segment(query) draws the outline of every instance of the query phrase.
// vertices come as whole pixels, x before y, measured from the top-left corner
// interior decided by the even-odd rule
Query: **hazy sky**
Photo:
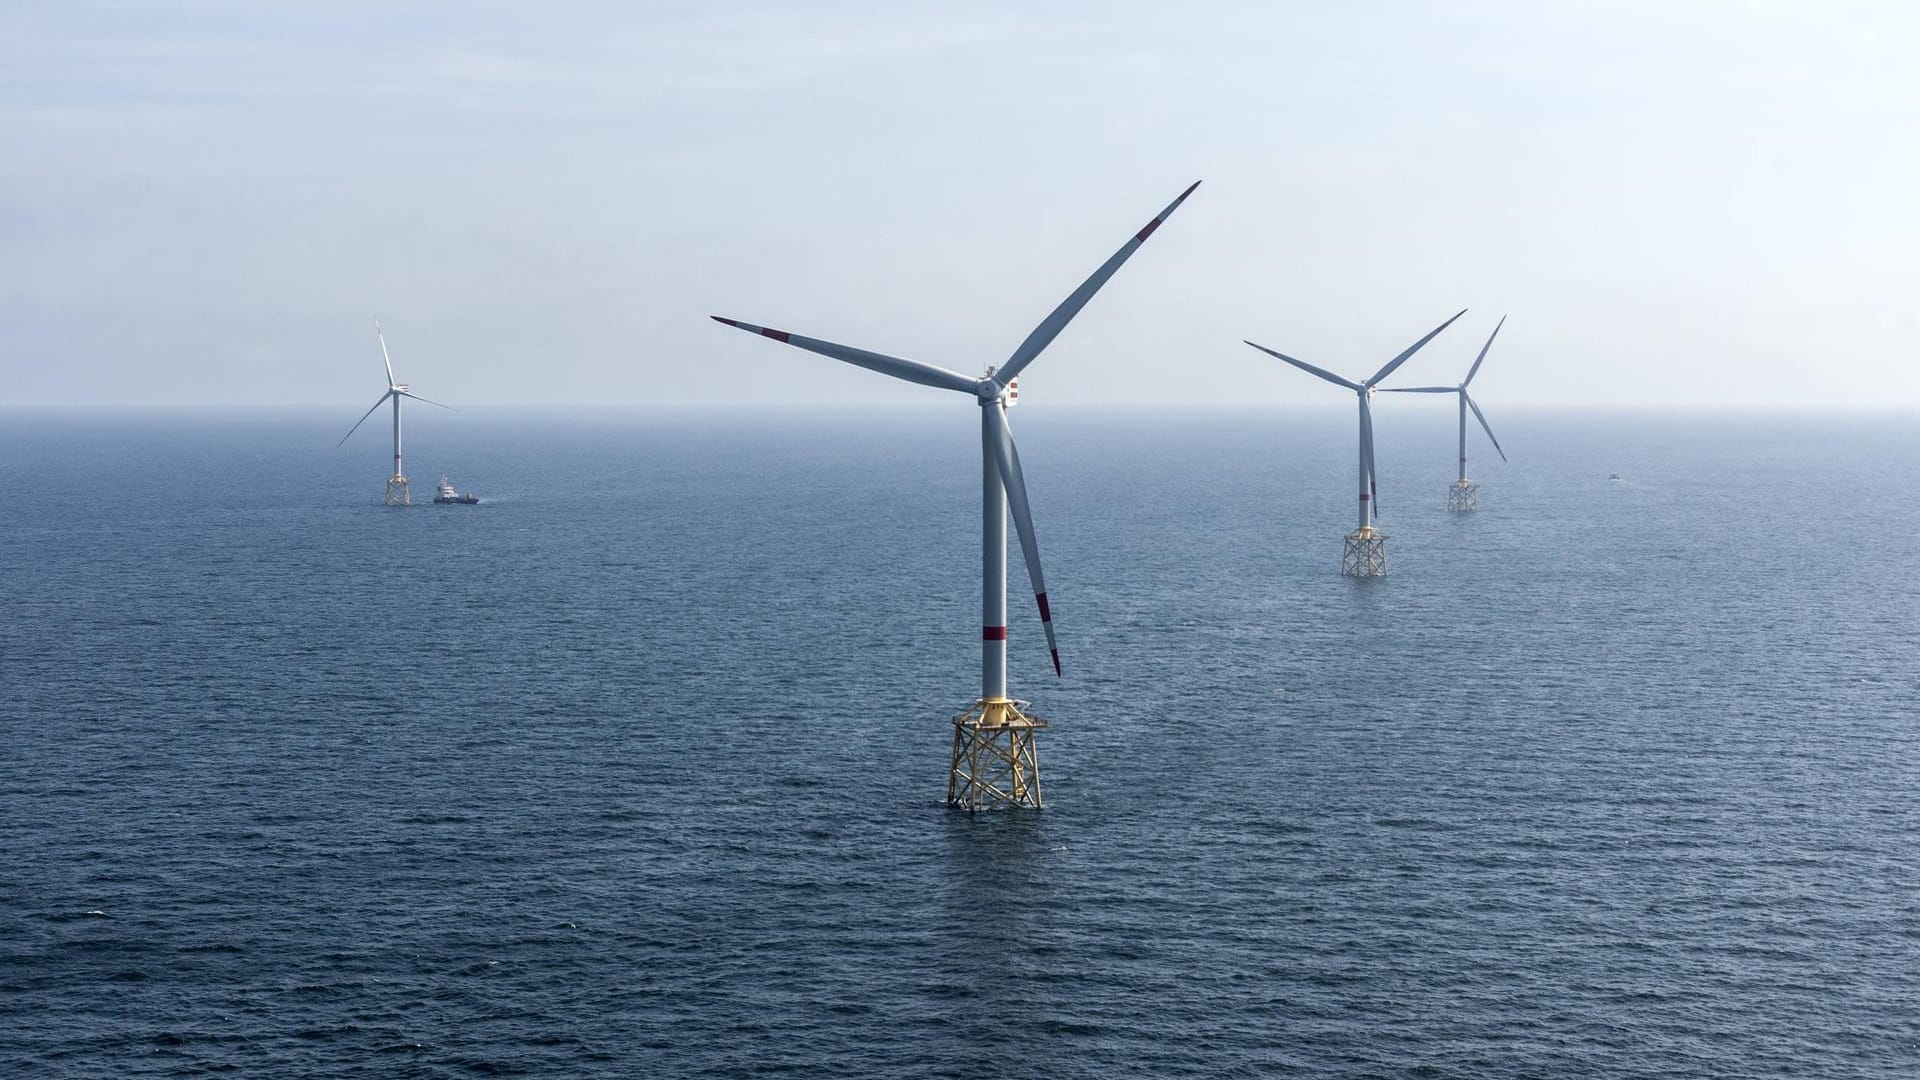
[[[1344,373],[1365,374],[1460,307],[1473,309],[1405,369],[1412,382],[1456,381],[1501,313],[1511,318],[1476,387],[1487,405],[1920,405],[1920,10],[1910,5],[1675,3],[687,4],[59,3],[0,6],[0,404],[310,403],[356,413],[384,387],[370,322],[383,320],[400,374],[429,396],[461,405],[934,403],[942,396],[712,324],[712,312],[971,371],[1002,360],[1044,314],[1188,182],[1206,182],[1023,378],[1023,401],[1077,405],[1350,405],[1351,399],[1240,344],[1247,337]]]

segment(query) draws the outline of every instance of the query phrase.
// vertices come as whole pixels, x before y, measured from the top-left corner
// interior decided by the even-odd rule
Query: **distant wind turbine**
[[[1380,576],[1386,573],[1385,535],[1373,529],[1373,519],[1379,515],[1370,399],[1378,383],[1397,369],[1435,336],[1465,313],[1465,308],[1404,350],[1363,383],[1357,383],[1310,364],[1249,341],[1244,343],[1325,380],[1356,392],[1359,409],[1359,500],[1358,529],[1347,537],[1342,573],[1358,577]]]
[[[387,482],[385,497],[386,505],[410,506],[410,495],[402,461],[402,437],[401,398],[410,398],[443,408],[452,408],[413,393],[408,385],[398,382],[395,376],[380,325],[376,320],[375,326],[386,369],[388,386],[386,391],[353,426],[337,445],[342,446],[368,417],[384,403],[391,399],[393,418],[393,450],[394,472]]]
[[[1009,505],[1027,564],[1042,625],[1057,677],[1062,669],[1020,460],[1008,424],[1005,408],[1009,389],[1024,369],[1046,348],[1097,292],[1199,185],[1197,181],[1134,235],[1031,332],[1004,363],[978,378],[918,362],[715,316],[715,321],[906,381],[971,395],[980,409],[983,468],[982,535],[982,654],[981,697],[956,719],[947,797],[950,805],[973,810],[999,805],[1040,807],[1042,803],[1033,733],[1047,724],[1026,714],[1007,693],[1006,522]]]
[[[1456,387],[1412,387],[1380,388],[1386,392],[1447,393],[1458,395],[1459,412],[1458,437],[1458,479],[1448,492],[1448,510],[1461,512],[1474,511],[1477,505],[1477,484],[1467,477],[1467,414],[1469,407],[1505,463],[1507,459],[1479,406],[1470,397],[1467,388],[1479,370],[1493,341],[1504,324],[1504,314],[1462,382]]]

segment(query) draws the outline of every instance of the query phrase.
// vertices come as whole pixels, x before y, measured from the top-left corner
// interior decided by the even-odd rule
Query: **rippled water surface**
[[[1920,439],[1911,420],[1494,415],[1514,463],[1475,446],[1482,510],[1448,516],[1453,410],[1396,409],[1380,423],[1391,577],[1370,583],[1338,577],[1340,536],[1350,528],[1351,420],[1343,415],[1077,417],[1016,409],[1067,672],[1055,681],[1021,580],[1013,586],[1013,688],[1052,722],[1041,749],[1048,810],[970,817],[942,807],[949,718],[977,692],[977,427],[966,407],[885,416],[420,417],[408,463],[423,498],[443,471],[487,499],[480,507],[382,508],[379,439],[331,447],[349,417],[9,416],[0,440],[0,1076],[601,1076],[1743,1076],[1920,1076]]]

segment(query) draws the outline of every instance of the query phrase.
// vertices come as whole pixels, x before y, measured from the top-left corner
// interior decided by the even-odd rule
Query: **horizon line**
[[[684,402],[664,403],[542,403],[532,404],[464,403],[458,407],[461,412],[633,414],[686,413],[802,413],[818,411],[908,413],[946,411],[941,402],[930,402],[750,403]],[[1885,415],[1920,414],[1920,402],[1759,404],[1755,403],[1549,403],[1500,403],[1501,412]],[[123,403],[17,402],[0,404],[0,415],[23,414],[140,413],[210,413],[243,410],[285,413],[331,414],[345,407],[349,412],[358,407],[349,404],[263,403],[224,403],[212,404],[165,402]],[[1345,414],[1344,403],[1288,402],[1274,404],[1206,403],[1151,404],[1131,402],[1101,405],[1070,403],[1045,405],[1045,413],[1092,414],[1194,413]]]

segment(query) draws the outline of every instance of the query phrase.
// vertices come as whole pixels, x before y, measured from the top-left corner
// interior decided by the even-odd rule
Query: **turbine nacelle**
[[[998,401],[1010,408],[1018,402],[1018,375],[1009,378],[1002,382],[997,376],[999,365],[988,365],[975,392],[983,405],[991,401]]]

